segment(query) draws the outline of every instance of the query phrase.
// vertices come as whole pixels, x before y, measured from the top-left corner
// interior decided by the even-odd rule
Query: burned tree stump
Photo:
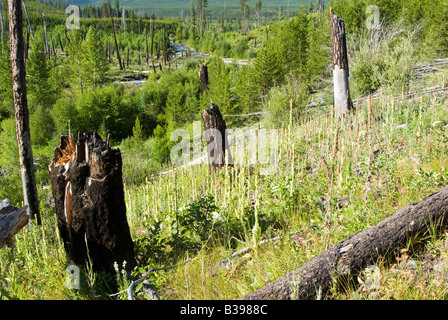
[[[215,170],[224,167],[226,164],[225,157],[227,149],[229,162],[228,163],[232,164],[232,159],[228,143],[228,139],[226,129],[226,124],[220,111],[218,106],[212,102],[210,108],[200,111],[203,119],[205,132],[205,137],[207,144],[207,155],[210,168],[210,172],[214,172]]]
[[[345,26],[344,21],[334,14],[333,10],[331,7],[330,10],[331,40],[333,59],[332,57],[333,69],[334,95],[334,111],[335,117],[339,117],[348,113],[354,106],[350,97],[349,82],[349,71],[347,53],[345,30]]]
[[[0,248],[1,248],[10,243],[15,234],[17,234],[22,228],[26,226],[28,222],[30,217],[27,211],[27,205],[21,208],[17,208],[10,205],[10,200],[6,199],[0,202]]]
[[[207,64],[205,63],[203,64],[201,64],[199,73],[200,87],[201,93],[203,93],[207,90],[208,86],[209,79],[208,75],[208,71]]]
[[[49,167],[51,183],[60,234],[63,240],[68,258],[75,264],[82,265],[90,259],[96,272],[104,271],[110,273],[114,273],[113,266],[115,262],[121,267],[126,260],[127,270],[131,270],[135,265],[133,243],[127,221],[122,176],[122,161],[120,149],[109,149],[108,142],[103,141],[96,133],[92,134],[80,133],[76,142],[68,136],[62,136],[60,146],[55,148],[53,161]]]

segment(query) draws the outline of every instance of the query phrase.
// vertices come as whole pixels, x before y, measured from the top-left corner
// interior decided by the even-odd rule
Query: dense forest
[[[249,293],[297,267],[335,242],[376,223],[409,202],[416,201],[437,190],[448,180],[446,93],[438,96],[438,88],[446,89],[447,66],[430,64],[445,61],[448,54],[448,6],[446,1],[398,0],[350,0],[303,2],[295,6],[273,6],[271,0],[241,1],[227,11],[204,0],[193,0],[176,16],[129,3],[122,7],[119,0],[80,4],[79,28],[69,28],[65,1],[24,1],[25,14],[23,18],[30,127],[40,205],[45,225],[24,230],[13,247],[0,249],[0,299],[87,299],[108,298],[110,294],[102,285],[103,278],[85,267],[81,291],[73,291],[64,286],[66,263],[56,228],[48,169],[61,135],[94,132],[105,138],[105,122],[112,144],[123,153],[123,177],[128,218],[139,264],[132,274],[116,274],[122,289],[128,286],[131,279],[153,267],[172,265],[193,257],[187,271],[156,272],[149,279],[162,297],[168,299],[234,299]],[[182,173],[160,174],[172,168],[170,153],[176,142],[171,140],[171,133],[180,127],[193,134],[194,121],[201,121],[201,112],[212,102],[218,105],[229,128],[260,127],[280,130],[280,160],[277,176],[259,177],[244,165],[230,181],[224,173],[208,179],[206,166],[193,167]],[[0,83],[0,200],[9,198],[13,205],[20,207],[23,199],[14,114],[7,12],[7,1],[1,0]],[[328,115],[333,102],[329,7],[345,22],[352,99],[357,103],[355,114],[340,122]],[[390,287],[406,286],[388,270],[381,269],[389,281],[376,296],[384,298],[446,298],[448,288],[442,283],[434,289],[396,297]],[[287,237],[282,243],[258,249],[219,271],[214,266],[230,253],[247,245],[256,247],[259,241],[280,235]],[[369,298],[368,293],[343,292],[333,289],[328,298]],[[201,92],[198,71],[205,62],[209,75],[208,90]],[[366,9],[373,4],[379,9],[378,23],[373,29],[365,25],[373,15]],[[331,233],[320,228],[329,210],[337,213],[332,216]],[[417,67],[432,65],[429,77],[416,77]],[[373,108],[365,103],[366,96],[380,96]],[[404,124],[408,127],[402,135],[389,128]],[[439,240],[432,240],[432,252],[443,250]],[[404,98],[418,91],[429,93],[419,98]],[[342,206],[340,196],[347,196],[354,201]],[[290,233],[307,227],[305,234]]]

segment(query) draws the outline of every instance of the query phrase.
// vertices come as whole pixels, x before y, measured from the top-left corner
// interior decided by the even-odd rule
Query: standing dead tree
[[[29,215],[31,219],[36,218],[38,225],[41,225],[38,197],[35,179],[33,156],[31,145],[29,121],[29,115],[27,99],[25,62],[22,17],[22,10],[21,1],[15,0],[8,0],[10,44],[14,104],[15,112],[17,140],[18,144],[24,201],[25,206],[27,206],[29,211]]]
[[[135,266],[133,243],[126,217],[126,210],[122,177],[122,161],[120,149],[109,149],[108,140],[104,141],[95,133],[91,134],[79,133],[77,143],[68,136],[62,136],[60,146],[55,149],[54,158],[49,168],[51,184],[60,234],[63,240],[68,257],[74,264],[81,265],[90,260],[95,271],[104,271],[113,274],[114,270],[113,266],[115,262],[121,265],[126,260],[128,272]]]
[[[24,227],[25,227],[29,220],[29,216],[27,212],[27,207],[17,208],[10,205],[10,200],[6,199],[0,202],[0,249],[9,243],[16,234]]]
[[[410,204],[400,209],[396,213],[379,223],[349,237],[330,248],[295,270],[270,283],[262,288],[241,298],[250,300],[265,299],[273,299],[277,300],[292,299],[308,300],[317,298],[319,291],[324,297],[334,282],[343,279],[355,279],[361,270],[381,258],[393,258],[408,242],[412,245],[417,243],[436,230],[448,227],[448,186],[443,189],[430,195],[419,202]]]
[[[226,125],[218,106],[212,102],[210,108],[201,111],[204,124],[206,143],[207,141],[207,152],[210,171],[213,173],[216,169],[224,167],[226,164],[225,157],[227,149],[229,162],[232,162],[231,157],[226,129]]]
[[[333,9],[330,8],[331,41],[333,57],[332,61],[333,65],[334,99],[334,112],[336,117],[342,116],[348,113],[353,107],[352,101],[350,97],[349,82],[349,70],[347,54],[345,27],[343,20],[334,14]]]
[[[199,73],[200,87],[201,93],[203,93],[207,90],[208,86],[209,79],[208,72],[207,64],[206,63],[202,63],[200,67]]]
[[[115,48],[116,48],[117,53],[117,57],[119,64],[120,70],[124,70],[124,62],[122,63],[120,54],[117,39],[116,37],[115,26],[112,13],[110,13],[110,17],[111,21],[112,29],[114,37]]]

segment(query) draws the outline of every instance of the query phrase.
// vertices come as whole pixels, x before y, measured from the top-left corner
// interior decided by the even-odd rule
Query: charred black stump
[[[126,217],[122,173],[122,161],[120,149],[110,149],[108,143],[102,140],[98,134],[79,133],[77,143],[68,136],[61,136],[60,146],[55,149],[53,161],[49,167],[51,184],[60,234],[69,260],[76,265],[83,265],[90,260],[94,271],[99,272],[104,271],[111,274],[115,273],[114,263],[118,264],[121,268],[125,260],[127,272],[133,269],[136,264],[134,254],[134,247]]]

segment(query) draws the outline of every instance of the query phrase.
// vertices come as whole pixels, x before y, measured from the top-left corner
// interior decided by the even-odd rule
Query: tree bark
[[[344,21],[335,15],[332,8],[330,8],[330,14],[331,36],[333,59],[332,57],[333,67],[334,97],[334,110],[335,116],[339,117],[348,113],[353,107],[352,101],[350,97],[349,82],[349,72],[346,43],[345,28]]]
[[[218,106],[212,102],[210,108],[200,111],[204,122],[205,136],[207,144],[207,148],[208,160],[210,168],[210,172],[213,173],[217,169],[224,167],[226,164],[225,159],[226,149],[229,157],[229,162],[231,162],[231,157],[226,129],[226,125]]]
[[[301,299],[305,300],[316,299],[319,290],[324,297],[333,282],[343,278],[355,278],[363,268],[376,262],[380,257],[392,259],[407,242],[413,244],[427,235],[437,229],[448,228],[448,187],[445,188],[425,198],[421,202],[409,204],[378,224],[349,237],[330,248],[295,270],[270,283],[262,288],[241,298],[249,300],[262,299]],[[295,286],[296,292],[292,291]]]
[[[200,82],[200,87],[201,93],[203,93],[207,90],[208,86],[209,79],[208,74],[208,69],[206,63],[205,63],[200,66],[199,76]]]
[[[28,207],[30,218],[32,219],[36,218],[38,225],[41,225],[37,190],[35,180],[35,171],[30,137],[29,114],[27,101],[26,78],[22,16],[21,0],[8,0],[9,16],[10,45],[14,101],[16,125],[16,130],[19,153],[23,192],[24,198],[24,204]]]
[[[155,26],[155,21],[153,18],[151,25],[151,46],[150,50],[151,54],[151,58],[153,58],[153,48],[154,42]]]
[[[9,200],[7,199],[0,202],[0,249],[9,243],[12,239],[22,228],[26,226],[30,218],[27,212],[27,207],[18,208],[11,206]]]
[[[64,242],[67,255],[74,264],[82,265],[90,259],[95,271],[105,271],[113,275],[115,261],[121,267],[122,263],[126,260],[128,272],[135,266],[133,243],[127,221],[122,178],[122,161],[120,149],[109,149],[108,143],[104,141],[95,133],[93,135],[79,133],[77,142],[67,136],[62,136],[60,146],[55,149],[54,159],[49,168],[55,206],[60,234]]]
[[[146,56],[146,65],[149,66],[149,60],[148,45],[148,33],[146,27],[145,30],[145,40]]]
[[[166,27],[164,27],[163,30],[163,61],[166,66],[167,63],[167,54],[166,37]]]

